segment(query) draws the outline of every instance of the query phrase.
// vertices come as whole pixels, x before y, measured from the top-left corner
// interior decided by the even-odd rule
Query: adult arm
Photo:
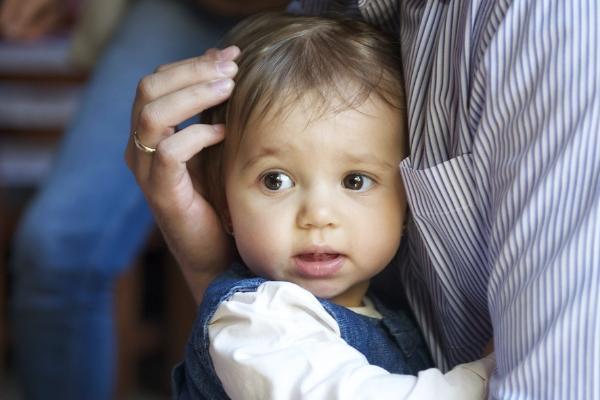
[[[341,338],[337,323],[325,310],[312,294],[298,286],[287,282],[267,282],[259,287],[257,292],[237,293],[219,307],[209,324],[210,354],[216,371],[228,395],[233,399],[284,399],[299,398],[322,399],[453,399],[483,399],[486,393],[488,377],[494,366],[493,356],[468,364],[460,365],[444,375],[437,369],[422,370],[417,376],[391,374],[379,367],[370,365],[362,354],[350,346]]]

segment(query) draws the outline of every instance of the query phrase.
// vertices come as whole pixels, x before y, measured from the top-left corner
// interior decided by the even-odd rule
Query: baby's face
[[[312,115],[309,105],[298,106],[282,120],[255,124],[246,133],[235,156],[227,162],[225,183],[228,209],[238,250],[243,260],[252,271],[267,278],[294,282],[316,295],[346,306],[360,305],[371,277],[383,269],[391,260],[398,248],[406,209],[405,196],[398,167],[403,153],[401,113],[379,100],[371,99],[357,109],[327,115],[307,125],[307,117]]]

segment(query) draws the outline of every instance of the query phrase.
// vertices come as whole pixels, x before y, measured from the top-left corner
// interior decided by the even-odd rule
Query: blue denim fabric
[[[319,299],[324,308],[338,323],[342,339],[365,355],[370,364],[379,366],[392,373],[416,375],[420,371],[434,366],[420,332],[414,323],[407,316],[403,310],[393,310],[383,305],[372,292],[368,294],[384,318],[380,320],[361,315],[324,299]],[[250,275],[246,268],[235,263],[228,271],[210,285],[207,289],[189,340],[187,345],[185,360],[173,370],[173,384],[174,398],[179,400],[196,399],[209,399],[214,400],[229,399],[224,390],[216,373],[209,354],[208,324],[220,304],[230,298],[234,293],[254,291],[267,280]]]
[[[112,312],[113,283],[140,249],[153,223],[150,213],[132,175],[125,166],[123,155],[129,134],[130,114],[137,83],[142,76],[152,72],[158,65],[201,54],[207,48],[213,46],[233,22],[189,7],[181,1],[165,0],[140,0],[132,5],[94,72],[78,112],[65,136],[51,174],[25,214],[15,239],[11,266],[14,276],[14,295],[11,310],[17,374],[26,399],[112,399],[115,357]]]
[[[335,318],[339,325],[342,339],[366,356],[370,364],[379,366],[391,373],[410,375],[415,375],[420,371],[434,366],[421,333],[415,324],[402,309],[393,310],[385,306],[374,293],[369,292],[368,296],[373,302],[375,307],[383,317],[381,320],[357,314],[346,308],[335,304],[327,300],[319,299],[326,311]]]

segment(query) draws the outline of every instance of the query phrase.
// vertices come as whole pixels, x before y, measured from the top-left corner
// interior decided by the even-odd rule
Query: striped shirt
[[[360,0],[302,1],[295,4],[303,13],[314,14],[335,10],[358,16],[399,38],[407,89],[410,156],[400,165],[407,189],[412,218],[400,253],[398,273],[436,361],[441,370],[478,358],[493,334],[498,365],[490,384],[491,399],[600,399],[600,96],[600,4],[597,0],[545,1],[460,0]]]

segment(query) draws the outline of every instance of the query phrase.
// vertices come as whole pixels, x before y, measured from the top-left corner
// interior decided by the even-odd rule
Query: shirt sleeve
[[[304,398],[329,400],[336,399],[440,399],[482,399],[486,396],[487,380],[495,363],[493,356],[468,364],[461,365],[444,375],[437,369],[422,370],[417,376],[391,374],[379,367],[370,365],[362,354],[347,344],[341,337],[337,323],[326,311],[312,294],[298,286],[287,282],[266,282],[255,292],[237,293],[228,301],[221,304],[209,324],[210,353],[214,366],[227,394],[233,399],[297,399]]]
[[[600,352],[589,349],[600,349],[599,322],[600,266],[600,50],[600,2],[575,0],[567,2],[507,2],[497,7],[490,21],[501,21],[484,52],[480,70],[475,73],[474,86],[485,86],[484,98],[473,96],[473,104],[480,104],[482,115],[475,139],[486,149],[480,153],[489,159],[488,170],[479,171],[478,182],[487,197],[486,221],[490,230],[489,248],[490,270],[488,298],[494,328],[498,363],[497,374],[492,378],[493,398],[579,399],[599,397]]]

